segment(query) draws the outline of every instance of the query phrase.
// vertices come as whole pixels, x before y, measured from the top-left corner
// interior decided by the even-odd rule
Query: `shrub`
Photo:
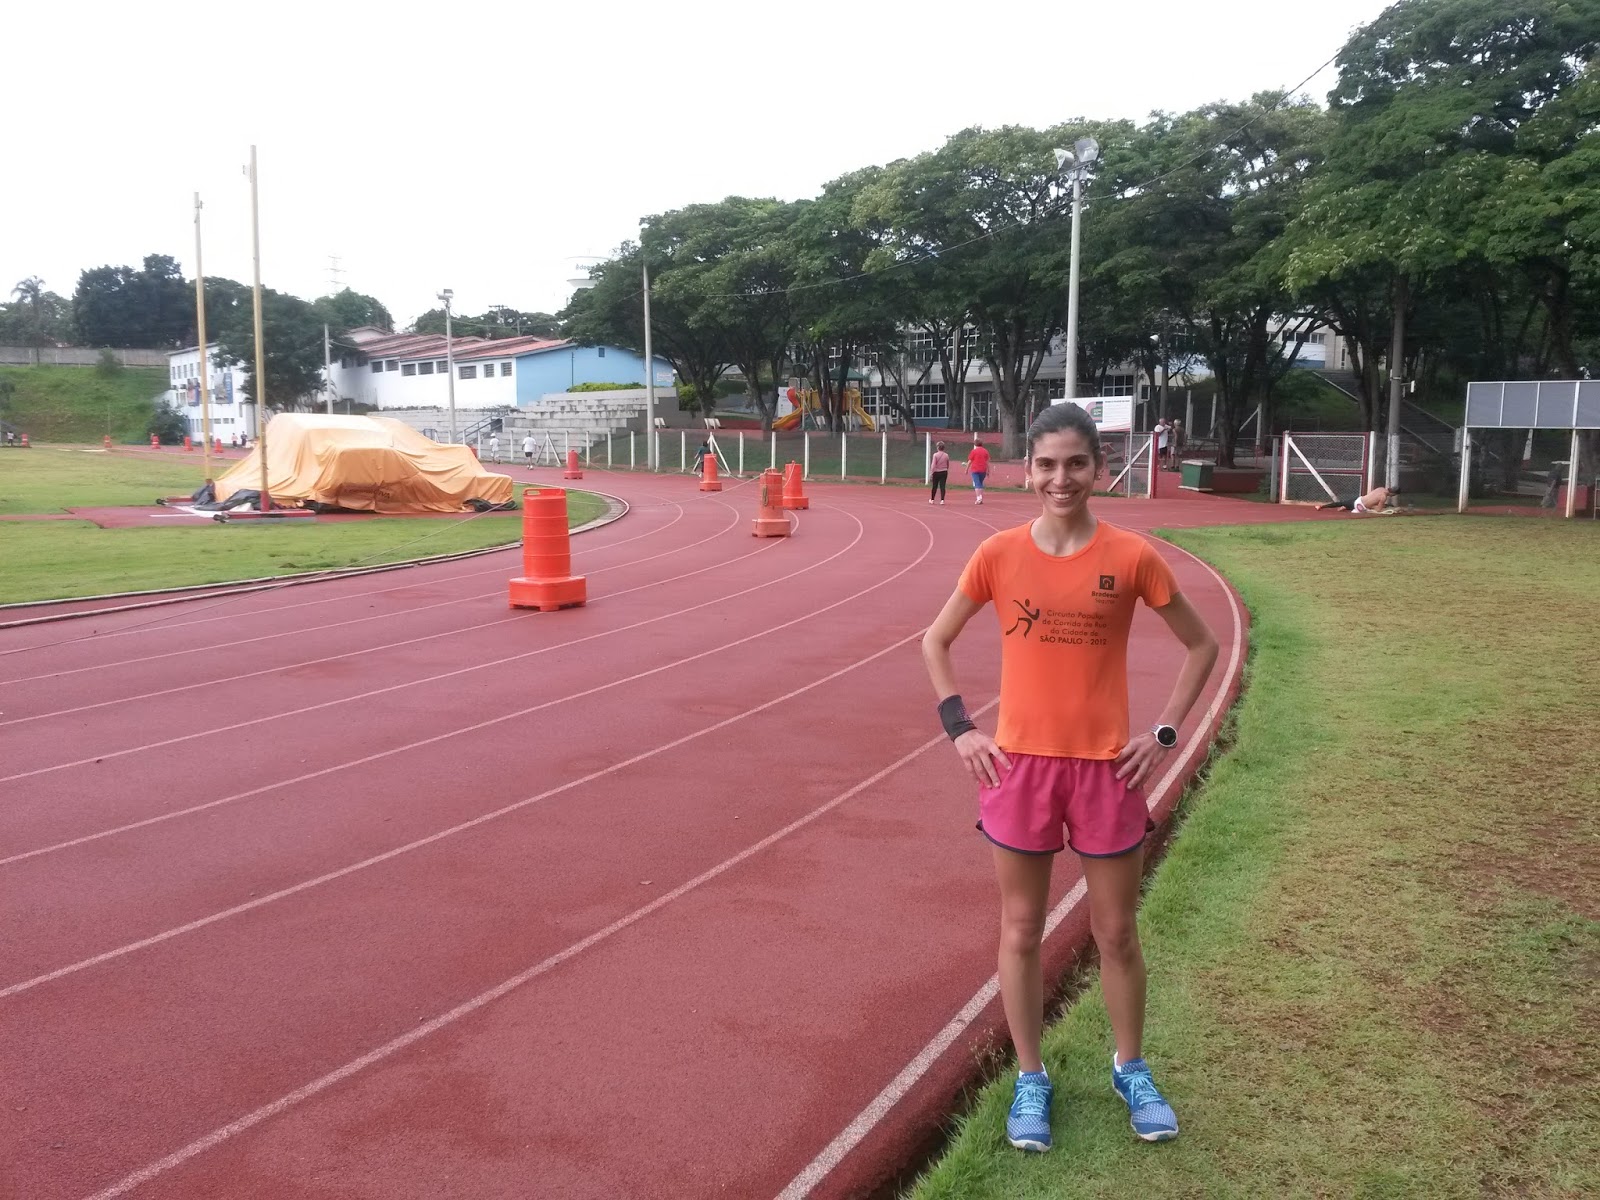
[[[642,389],[645,385],[641,382],[624,383],[618,382],[594,382],[574,385],[567,389],[568,393],[580,393],[585,392]]]

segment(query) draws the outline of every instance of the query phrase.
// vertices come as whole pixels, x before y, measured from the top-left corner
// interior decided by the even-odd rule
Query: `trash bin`
[[[1214,464],[1203,460],[1185,460],[1181,464],[1180,489],[1211,493]]]

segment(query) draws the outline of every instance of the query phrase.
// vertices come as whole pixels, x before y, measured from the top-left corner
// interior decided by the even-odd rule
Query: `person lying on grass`
[[[1106,461],[1093,420],[1078,406],[1065,402],[1047,407],[1028,430],[1029,484],[1042,505],[1039,517],[985,539],[966,566],[957,586],[922,641],[944,728],[978,787],[979,829],[991,843],[1001,899],[999,977],[1003,1006],[1020,1067],[1006,1129],[1011,1145],[1027,1151],[1049,1150],[1052,1087],[1040,1055],[1045,994],[1040,957],[1054,855],[1071,846],[1086,882],[1091,930],[1101,956],[1101,984],[1115,1039],[1111,1076],[1139,1139],[1161,1142],[1178,1136],[1178,1124],[1142,1055],[1146,975],[1135,922],[1149,814],[1142,788],[1154,780],[1217,660],[1217,638],[1177,587],[1172,570],[1145,538],[1097,519],[1087,503]],[[1130,737],[1126,658],[1130,625],[1139,599],[1158,613],[1187,652],[1171,694],[1154,727]],[[970,619],[992,602],[1003,634],[998,728],[994,738],[976,727],[965,709],[952,666],[951,647]]]
[[[1386,508],[1392,508],[1400,492],[1400,488],[1379,486],[1351,501],[1335,501],[1317,506],[1320,510],[1339,509],[1349,511],[1354,515],[1382,513]]]

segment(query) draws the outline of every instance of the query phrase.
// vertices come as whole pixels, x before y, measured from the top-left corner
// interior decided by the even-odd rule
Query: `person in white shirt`
[[[500,451],[500,442],[498,434],[493,434],[490,439],[489,448],[492,461],[498,463]]]
[[[524,438],[522,447],[525,458],[526,464],[530,466],[532,465],[535,448],[535,440],[530,433]]]

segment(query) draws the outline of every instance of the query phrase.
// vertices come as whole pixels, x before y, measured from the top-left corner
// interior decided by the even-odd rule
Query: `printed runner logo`
[[[1012,627],[1006,630],[1005,636],[1009,636],[1020,628],[1024,637],[1030,632],[1035,622],[1040,618],[1041,608],[1028,609],[1029,601],[1025,599],[1021,601],[1013,600],[1012,603],[1018,607],[1020,613]]]

